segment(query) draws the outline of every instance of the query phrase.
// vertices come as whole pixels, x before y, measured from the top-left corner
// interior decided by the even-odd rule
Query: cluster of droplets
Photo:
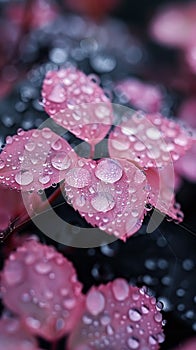
[[[181,155],[185,153],[187,149],[191,147],[192,141],[191,136],[188,132],[175,122],[167,119],[158,114],[146,115],[140,111],[130,115],[130,111],[127,116],[125,115],[122,119],[122,123],[111,132],[109,139],[109,148],[110,156],[121,158],[131,159],[132,160],[142,167],[150,167],[161,168],[174,161],[178,160]]]
[[[110,101],[96,82],[93,75],[87,76],[80,71],[72,68],[68,68],[57,71],[49,71],[45,77],[42,89],[43,104],[46,112],[60,125],[69,130],[77,136],[94,145],[104,138],[111,126],[113,119],[113,115]]]
[[[20,317],[22,321],[31,333],[41,336],[51,341],[59,338],[71,330],[76,319],[83,300],[81,293],[82,286],[77,280],[76,274],[72,264],[52,247],[45,246],[35,241],[31,240],[25,243],[16,250],[16,252],[11,254],[6,262],[2,275],[1,284],[1,294],[5,305]]]
[[[86,221],[106,232],[124,240],[138,230],[142,223],[144,212],[145,199],[147,199],[146,180],[144,173],[133,164],[123,160],[118,160],[107,158],[97,161],[91,160],[79,159],[77,163],[77,167],[71,169],[65,176],[65,189],[67,197],[74,208],[80,212],[81,216],[85,217]]]
[[[84,308],[77,325],[70,337],[68,344],[68,349],[78,350],[81,349],[106,349],[109,345],[111,349],[142,349],[145,347],[154,350],[159,348],[159,343],[164,342],[164,336],[162,331],[162,327],[165,323],[160,312],[162,305],[156,302],[155,298],[148,295],[146,288],[139,289],[130,285],[123,279],[117,279],[105,285],[102,285],[97,288],[92,287],[87,294]]]
[[[13,136],[14,137],[8,136],[6,139],[6,145],[3,149],[0,156],[0,178],[1,184],[7,185],[11,188],[19,190],[20,189],[28,191],[38,190],[42,190],[43,188],[52,186],[52,184],[60,182],[64,177],[65,172],[68,171],[71,166],[75,161],[77,157],[74,151],[67,142],[67,141],[53,132],[48,127],[41,130],[37,129],[31,130],[26,132],[20,129],[18,130],[18,134]]]

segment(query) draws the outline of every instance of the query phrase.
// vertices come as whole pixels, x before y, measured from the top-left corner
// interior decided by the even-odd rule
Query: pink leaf
[[[173,5],[170,5],[164,8],[160,9],[153,19],[150,30],[152,37],[159,42],[170,46],[179,47],[183,48],[192,43],[195,42],[196,20],[196,5],[194,1],[189,3]]]
[[[142,349],[155,350],[159,349],[159,343],[164,342],[164,337],[162,329],[162,317],[158,303],[156,307],[156,299],[146,294],[145,288],[140,289],[130,285],[123,279],[117,279],[105,285],[97,287],[92,287],[87,295],[83,312],[79,319],[78,323],[71,334],[68,344],[68,350],[104,350],[108,349],[112,350],[127,349]]]
[[[162,101],[162,96],[160,91],[159,88],[154,85],[151,85],[143,82],[137,79],[133,79],[129,78],[122,81],[117,84],[116,87],[117,92],[125,96],[129,103],[131,103],[135,108],[144,110],[145,111],[150,113],[154,113],[159,111],[161,107]]]
[[[14,318],[9,318],[5,317],[1,319],[0,320],[0,349],[3,350],[18,350],[16,349],[25,350],[38,350],[38,345],[36,339],[29,333],[27,331],[22,325],[18,319]]]
[[[111,103],[102,90],[89,76],[87,76],[82,72],[73,68],[69,68],[56,71],[52,71],[48,72],[43,84],[42,93],[44,107],[47,113],[54,119],[56,123],[66,128],[78,137],[94,145],[103,139],[109,130],[113,120],[112,108]]]
[[[137,112],[129,116],[125,116],[121,124],[112,131],[109,137],[109,152],[111,157],[120,158],[124,158],[133,161],[141,167],[154,167],[158,168],[163,167],[175,161],[191,147],[192,142],[192,138],[188,132],[188,131],[172,120],[165,118],[159,114],[146,115],[142,112]]]
[[[146,178],[143,172],[132,163],[125,160],[118,160],[107,158],[96,161],[83,159],[79,159],[76,167],[71,169],[65,176],[65,191],[75,210],[78,210],[83,217],[92,225],[98,227],[106,232],[124,240],[139,230],[143,220],[144,212],[144,206],[147,196],[146,187]]]
[[[46,246],[32,240],[27,242],[17,249],[16,252],[12,253],[6,262],[2,273],[1,290],[4,303],[9,309],[18,314],[25,325],[32,333],[41,336],[50,341],[54,340],[59,338],[68,332],[73,328],[83,301],[81,290],[82,286],[77,280],[76,274],[72,264],[52,247]]]
[[[177,350],[195,350],[196,348],[196,338],[191,338],[193,339],[190,339],[180,346],[175,349]]]
[[[1,154],[0,155],[0,183],[6,185],[10,188],[26,191],[33,190],[38,190],[50,187],[54,183],[58,183],[63,179],[65,174],[75,162],[78,156],[66,141],[47,128],[41,130],[19,131],[18,135],[14,135],[13,137],[8,136],[6,140],[6,145]]]

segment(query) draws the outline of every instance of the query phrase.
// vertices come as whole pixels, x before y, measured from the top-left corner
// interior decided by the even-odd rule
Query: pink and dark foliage
[[[89,350],[108,349],[108,346],[111,350],[124,349],[141,349],[146,348],[150,350],[154,350],[159,349],[159,344],[164,341],[164,336],[162,326],[162,316],[160,312],[159,303],[157,305],[155,298],[148,295],[145,288],[139,288],[131,286],[123,279],[119,278],[105,285],[101,285],[98,287],[92,287],[87,294],[83,311],[76,326],[73,331],[68,342],[68,350]]]
[[[80,309],[83,302],[83,297],[81,293],[82,285],[77,280],[76,273],[71,263],[53,248],[39,243],[33,240],[29,240],[12,253],[6,261],[1,276],[1,291],[4,304],[12,311],[20,317],[22,324],[29,329],[31,333],[41,336],[50,341],[57,339],[61,337],[72,330],[77,320]]]
[[[178,207],[176,207],[172,181],[173,162],[180,158],[191,147],[193,140],[192,133],[173,120],[169,120],[160,114],[150,114],[129,111],[122,118],[122,122],[109,134],[109,153],[112,158],[102,158],[98,161],[79,157],[66,140],[56,134],[48,128],[30,130],[26,132],[22,130],[12,137],[7,137],[5,146],[0,156],[0,182],[10,188],[25,191],[42,190],[49,187],[54,183],[64,182],[64,187],[67,198],[72,205],[92,226],[96,226],[108,233],[125,240],[139,230],[143,221],[147,206],[151,205],[181,223],[183,216]],[[44,106],[49,115],[60,125],[66,127],[81,138],[89,142],[93,147],[97,142],[102,140],[110,128],[113,118],[112,106],[101,88],[83,73],[72,68],[49,72],[44,80],[42,92]]]
[[[183,344],[179,346],[176,350],[195,350],[196,346],[196,338],[194,338],[192,339],[187,341]]]

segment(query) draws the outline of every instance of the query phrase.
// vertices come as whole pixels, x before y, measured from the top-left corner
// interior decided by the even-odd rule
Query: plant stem
[[[90,158],[93,159],[95,150],[95,145],[91,144],[90,147]]]

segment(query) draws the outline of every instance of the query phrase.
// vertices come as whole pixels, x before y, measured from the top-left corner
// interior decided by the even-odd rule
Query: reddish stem
[[[90,146],[90,158],[93,159],[95,150],[95,146],[96,145],[92,144]]]

